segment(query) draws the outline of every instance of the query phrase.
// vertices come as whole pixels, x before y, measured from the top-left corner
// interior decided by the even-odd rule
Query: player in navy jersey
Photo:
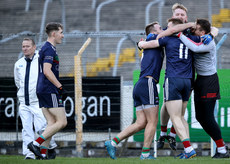
[[[137,117],[136,122],[126,128],[110,141],[106,141],[105,146],[111,158],[114,159],[116,158],[116,146],[124,139],[145,128],[144,138],[144,142],[140,159],[142,160],[147,159],[155,159],[150,153],[150,147],[153,140],[153,137],[155,133],[158,120],[159,99],[156,84],[158,83],[163,60],[163,53],[162,48],[157,48],[153,49],[148,49],[144,50],[141,62],[141,69],[140,76],[138,81],[135,85],[133,91],[134,106],[136,107],[136,115]],[[147,36],[147,40],[152,40],[156,39],[157,35],[155,34],[159,34],[162,30],[160,26],[157,22],[154,22],[148,25],[147,25],[145,30]]]
[[[228,148],[223,140],[220,129],[214,117],[214,111],[217,98],[220,99],[219,82],[216,67],[216,46],[214,40],[211,41],[210,44],[206,45],[202,43],[196,43],[191,40],[181,33],[184,29],[184,25],[174,27],[170,30],[165,31],[167,35],[172,34],[176,32],[180,32],[177,36],[180,38],[185,45],[194,52],[194,64],[196,71],[197,75],[194,86],[194,98],[195,106],[196,118],[203,128],[207,133],[215,142],[217,146],[216,153],[212,158],[229,158],[229,152]],[[218,31],[216,28],[211,26],[208,20],[204,19],[197,19],[196,23],[188,23],[195,29],[194,34],[201,37],[203,40],[205,35],[210,35],[212,38],[218,35]],[[211,32],[211,36],[209,33]]]
[[[46,159],[46,156],[40,153],[40,147],[43,149],[47,149],[51,137],[67,125],[67,121],[63,104],[63,101],[67,98],[66,92],[63,88],[61,83],[59,81],[59,60],[58,55],[56,51],[56,45],[61,43],[64,37],[63,32],[63,26],[59,23],[55,23],[53,22],[46,25],[46,32],[48,36],[47,40],[41,49],[39,53],[39,74],[37,86],[37,96],[39,100],[39,105],[42,110],[45,117],[47,121],[47,126],[45,130],[40,137],[39,137],[34,141],[28,144],[28,148],[37,156],[42,159]]]
[[[166,70],[164,86],[164,98],[167,110],[169,114],[176,131],[179,137],[183,143],[185,152],[183,158],[188,159],[197,155],[190,143],[189,135],[189,131],[187,129],[188,125],[184,117],[184,113],[188,102],[191,89],[192,67],[192,55],[191,57],[192,52],[175,36],[167,36],[169,37],[160,38],[159,40],[149,41],[150,42],[143,41],[139,42],[138,46],[145,49],[148,48],[153,48],[161,46],[161,47],[165,47],[166,57]],[[183,22],[179,19],[172,18],[168,20],[168,29],[169,29],[177,24],[182,24]],[[191,38],[197,42],[200,42],[200,37],[189,35],[187,36]]]
[[[176,132],[173,126],[172,126],[169,134],[167,136],[167,127],[169,119],[169,115],[166,109],[165,104],[164,102],[163,104],[160,111],[160,117],[161,129],[160,136],[157,143],[157,148],[159,149],[163,148],[165,140],[165,139],[168,140],[169,145],[171,149],[176,150],[176,141],[175,136],[176,138]],[[183,23],[187,23],[187,15],[188,11],[186,7],[184,5],[177,3],[175,3],[172,7],[172,18],[176,18],[181,19]],[[202,41],[204,44],[208,44],[211,40],[210,37],[211,36],[205,35]],[[190,29],[192,28],[188,28],[183,30],[183,34],[187,35],[185,36],[192,34],[193,30]],[[167,36],[169,35],[165,35],[165,31],[164,31],[157,36],[157,39],[161,38],[163,36]],[[195,74],[193,72],[192,86],[194,83],[194,78]],[[189,134],[189,127],[187,127],[187,130]]]
[[[157,142],[157,149],[161,149],[165,146],[164,145],[165,140],[168,140],[169,145],[172,150],[176,150],[176,132],[173,126],[173,124],[170,130],[170,132],[167,136],[167,128],[169,119],[169,115],[166,109],[164,101],[160,111],[160,119],[161,129],[160,136]],[[172,7],[172,18],[176,18],[181,19],[183,23],[186,23],[187,21],[187,12],[188,12],[187,8],[183,5],[179,3],[175,3]],[[187,29],[185,32],[188,33]],[[160,33],[157,38],[161,35]],[[187,129],[189,128],[188,126]]]

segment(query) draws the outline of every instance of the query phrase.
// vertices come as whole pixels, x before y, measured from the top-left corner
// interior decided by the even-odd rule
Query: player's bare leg
[[[183,101],[182,111],[183,119],[182,119],[186,128],[186,129],[187,136],[191,136],[189,134],[189,127],[188,123],[185,119],[184,116],[186,111],[187,105],[188,102],[186,100],[184,103]]]
[[[167,126],[168,122],[170,117],[166,109],[165,102],[163,102],[163,104],[161,108],[160,115],[160,120],[161,118],[160,122],[162,126],[163,125]]]
[[[167,127],[169,119],[169,115],[166,109],[165,103],[164,101],[160,111],[160,121],[161,129],[160,136],[157,142],[157,149],[162,149],[164,147],[164,143],[167,136]]]
[[[52,136],[67,125],[67,121],[64,108],[42,108],[43,113],[47,121],[47,126],[46,128],[40,137],[37,138],[36,141],[34,141],[28,144],[28,148],[37,156],[40,158],[44,158],[49,145],[50,140]],[[43,144],[43,146],[40,145]],[[41,149],[41,153],[40,151]]]
[[[146,120],[147,118],[147,123],[145,129],[144,138],[144,142],[143,146],[146,147],[150,147],[152,143],[154,135],[156,131],[156,127],[158,122],[158,106],[154,107],[153,107],[146,109],[143,110],[145,114]]]
[[[189,136],[187,136],[186,127],[186,125],[184,125],[182,110],[182,100],[173,100],[171,101],[167,101],[166,103],[166,107],[170,116],[172,122],[178,135],[182,142],[185,139],[189,138]]]
[[[167,135],[167,127],[170,116],[169,115],[167,109],[165,105],[165,102],[163,102],[163,104],[161,108],[160,119],[161,117],[161,129],[160,136],[157,142],[157,149],[162,149],[164,146],[165,140],[168,140],[169,145],[172,150],[176,150],[176,141],[175,136],[176,138],[176,133],[172,125],[169,135]]]
[[[182,102],[182,100],[174,100],[172,101],[167,101],[166,103],[166,107],[168,110],[168,114],[169,112],[170,117],[175,128],[176,132],[181,140],[184,146],[184,152],[180,157],[180,159],[187,159],[192,158],[196,156],[196,152],[195,151],[193,148],[190,143],[190,139],[188,134],[187,129],[188,124],[184,124],[184,114],[183,109],[182,109],[186,102]]]
[[[155,159],[151,154],[150,156],[150,151],[151,145],[153,141],[154,136],[156,131],[156,127],[158,122],[158,114],[159,106],[154,106],[156,107],[151,107],[143,110],[145,114],[146,120],[147,118],[147,123],[145,128],[144,137],[144,142],[142,150],[142,153],[140,158],[143,160],[144,159]]]
[[[112,159],[116,159],[116,147],[119,143],[121,141],[126,138],[143,129],[144,129],[147,123],[147,119],[146,118],[143,110],[138,110],[137,112],[136,110],[136,115],[137,119],[136,119],[135,123],[134,123],[130,125],[125,129],[118,134],[112,141],[107,141],[105,142],[105,146],[108,152],[108,153]]]
[[[42,135],[43,135],[44,138],[49,138],[53,136],[56,133],[62,129],[67,125],[67,120],[65,112],[65,108],[64,107],[62,108],[50,108],[46,109],[44,108],[42,109],[43,111],[44,116],[48,119],[47,122],[47,126],[45,130]]]
[[[153,137],[155,133],[158,120],[158,106],[154,107],[152,107],[145,109],[136,111],[136,114],[137,118],[136,122],[132,124],[122,131],[111,141],[106,141],[105,145],[109,154],[112,159],[115,159],[116,157],[116,147],[119,142],[128,137],[145,128],[144,141],[143,149],[142,152],[144,151],[145,156],[141,156],[142,158],[140,159],[146,159],[146,158],[150,159],[154,159],[154,157],[150,156],[150,147],[153,140]]]
[[[47,126],[53,125],[55,123],[55,119],[53,115],[51,114],[47,108],[44,108],[43,113],[45,117],[47,122]],[[50,143],[51,137],[48,138],[46,138],[46,139],[41,145],[40,150],[41,148],[41,154],[44,156],[42,157],[46,156],[42,154],[46,154],[46,152],[48,148]]]
[[[136,115],[137,119],[136,119],[135,123],[134,123],[130,125],[125,129],[118,134],[117,137],[121,140],[122,140],[130,136],[143,129],[144,129],[147,123],[147,118],[146,120],[145,114],[143,110],[139,110],[141,111],[136,111]]]

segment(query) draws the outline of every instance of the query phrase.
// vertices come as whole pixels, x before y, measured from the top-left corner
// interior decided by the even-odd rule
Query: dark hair
[[[209,21],[205,19],[197,19],[196,22],[196,24],[200,25],[199,31],[200,29],[200,31],[204,30],[205,31],[205,35],[206,34],[210,33],[211,29],[211,25]]]
[[[61,23],[53,22],[51,22],[47,24],[46,27],[46,32],[48,36],[49,36],[52,31],[58,31],[60,27],[62,30],[63,28],[63,27]]]
[[[24,38],[23,41],[31,41],[33,46],[35,45],[35,41],[33,39],[29,38]]]
[[[149,24],[145,27],[145,34],[147,35],[153,31],[155,31],[154,25],[159,24],[158,22],[153,22]]]
[[[172,25],[183,24],[182,20],[177,18],[170,18],[170,20],[169,18],[167,22],[169,22],[167,23],[171,22],[174,24]]]

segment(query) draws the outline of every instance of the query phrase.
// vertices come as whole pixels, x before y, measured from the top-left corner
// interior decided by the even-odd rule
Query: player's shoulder
[[[150,35],[149,33],[146,39],[146,41],[153,40],[157,38],[157,34],[150,33]]]
[[[196,42],[201,42],[201,38],[202,37],[198,36],[192,34],[189,34],[185,35],[185,36]]]
[[[159,42],[168,42],[175,39],[177,37],[171,36],[165,36],[160,38],[159,37]]]
[[[54,54],[56,53],[56,49],[51,43],[47,42],[45,42],[45,43],[42,47],[39,52],[39,55],[41,55],[45,53],[46,55],[49,54],[49,55]]]

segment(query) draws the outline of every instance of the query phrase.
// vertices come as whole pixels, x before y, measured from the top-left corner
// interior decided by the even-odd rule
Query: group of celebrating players
[[[116,159],[116,146],[124,139],[145,128],[144,137],[144,141],[140,158],[141,160],[150,159],[156,159],[150,152],[151,144],[155,133],[158,120],[159,99],[156,84],[158,83],[165,51],[166,59],[166,67],[164,85],[164,102],[161,109],[161,130],[160,137],[157,143],[158,149],[163,148],[165,140],[168,140],[170,147],[176,151],[176,142],[175,138],[177,134],[184,146],[184,151],[177,156],[181,159],[189,159],[197,156],[196,152],[190,143],[189,128],[188,124],[184,117],[187,104],[192,91],[194,88],[194,95],[196,118],[206,132],[215,142],[217,147],[216,152],[213,158],[229,158],[229,151],[222,138],[220,129],[214,117],[214,111],[216,100],[220,99],[219,82],[216,67],[216,46],[213,38],[218,34],[218,29],[212,26],[207,19],[198,19],[194,22],[187,23],[187,8],[181,4],[176,3],[172,7],[172,18],[168,19],[168,25],[164,32],[158,22],[154,22],[146,26],[145,31],[147,37],[145,41],[141,40],[138,44],[138,49],[144,49],[141,61],[141,70],[139,80],[135,85],[133,91],[134,106],[136,107],[136,122],[129,126],[121,132],[110,141],[105,141],[105,146],[109,155],[112,159]],[[173,125],[168,136],[167,134],[167,125],[170,117]],[[195,80],[195,70],[197,75]]]
[[[136,121],[118,134],[110,141],[105,142],[106,149],[112,159],[116,159],[116,147],[121,141],[139,131],[145,128],[143,146],[140,158],[142,160],[156,158],[150,154],[151,145],[155,134],[158,121],[159,99],[156,85],[159,81],[164,56],[166,56],[166,66],[164,86],[164,102],[162,106],[160,115],[161,129],[160,137],[157,144],[158,149],[163,148],[165,140],[168,140],[170,147],[176,151],[176,142],[175,138],[177,134],[184,146],[184,152],[179,155],[179,159],[189,159],[197,156],[196,152],[190,143],[189,128],[188,124],[184,117],[187,104],[192,91],[194,88],[194,97],[196,118],[206,132],[215,142],[217,146],[216,154],[212,158],[229,158],[229,151],[222,138],[220,129],[214,117],[214,108],[217,99],[220,99],[219,82],[216,67],[216,46],[213,38],[218,34],[218,29],[212,27],[208,20],[204,19],[197,19],[196,22],[187,22],[187,8],[177,3],[172,6],[172,18],[168,19],[168,24],[167,29],[163,30],[158,22],[154,22],[146,26],[145,31],[147,37],[145,41],[141,40],[138,44],[138,49],[144,49],[141,61],[141,70],[139,80],[134,86],[133,93],[134,105],[136,109]],[[19,90],[18,95],[20,100],[22,121],[25,134],[23,142],[28,143],[27,147],[32,154],[36,155],[38,159],[47,159],[47,152],[52,136],[67,125],[67,121],[64,108],[63,103],[67,96],[66,92],[59,80],[59,59],[56,50],[56,45],[61,43],[64,37],[63,30],[63,26],[59,23],[47,23],[46,32],[48,36],[47,40],[39,52],[35,53],[36,48],[33,40],[27,38],[23,42],[23,51],[25,55],[19,62],[15,64],[15,82]],[[32,116],[29,122],[25,117],[29,117],[28,108],[41,108],[46,120],[36,128],[36,131],[40,131],[39,136],[36,140],[31,140],[34,136],[28,137],[28,133],[32,133],[32,125],[27,126],[28,123],[32,124]],[[167,134],[167,125],[170,117],[173,124],[169,134]],[[32,69],[39,74],[29,73],[31,65],[35,65]],[[36,158],[31,154],[25,157],[30,160]],[[17,75],[24,74],[22,80]],[[26,133],[26,127],[30,129]],[[197,75],[195,80],[195,70]]]

